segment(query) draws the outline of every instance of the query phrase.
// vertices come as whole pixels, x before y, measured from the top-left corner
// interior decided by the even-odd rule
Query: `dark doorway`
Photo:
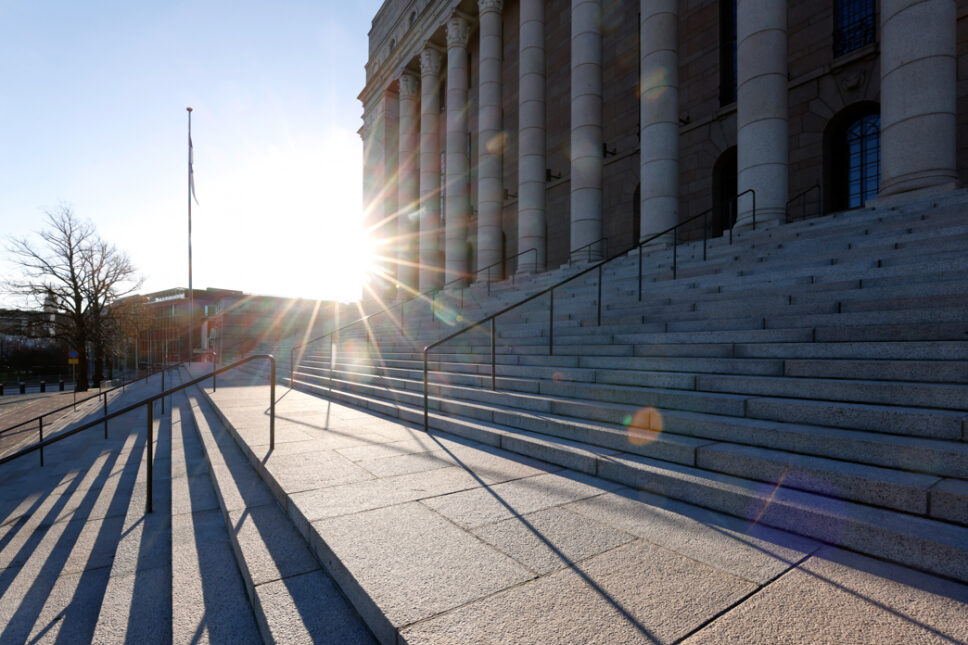
[[[733,146],[724,150],[715,163],[713,169],[713,209],[710,234],[711,237],[718,237],[731,227],[735,217],[733,200],[738,191],[737,186],[737,148]]]

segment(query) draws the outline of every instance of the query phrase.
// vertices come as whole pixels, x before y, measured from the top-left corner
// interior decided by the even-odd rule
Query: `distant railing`
[[[119,389],[124,391],[127,385],[132,385],[142,380],[146,381],[157,374],[161,373],[161,389],[165,390],[164,381],[166,371],[174,368],[182,363],[172,365],[168,365],[137,379],[100,391],[96,394],[81,400],[81,404],[96,398],[101,398],[105,416],[107,412],[108,399],[107,395]],[[43,442],[44,422],[44,417],[61,412],[72,407],[76,410],[77,401],[75,392],[74,400],[70,403],[45,412],[32,418],[22,421],[1,430],[0,435],[16,429],[37,422],[40,439]],[[106,439],[108,431],[107,421],[106,419],[104,429]],[[164,413],[164,402],[162,402],[162,413]],[[43,456],[41,452],[41,465],[43,465]]]
[[[294,360],[296,350],[330,338],[330,363],[332,367],[334,338],[338,338],[338,333],[350,327],[373,319],[382,314],[388,314],[399,306],[400,316],[397,325],[401,332],[405,334],[405,305],[417,299],[430,297],[428,301],[432,314],[437,312],[437,296],[440,290],[467,278],[463,276],[445,284],[442,288],[433,288],[418,294],[402,302],[394,304],[379,311],[369,314],[329,332],[313,338],[292,347],[290,351],[290,388],[294,382]],[[529,253],[534,252],[537,259],[537,249],[530,248],[499,262],[480,269],[477,274],[490,268]],[[464,286],[461,291],[461,309],[463,309]],[[490,278],[487,285],[488,296],[490,294]],[[367,338],[369,343],[369,328],[367,328]],[[331,370],[330,381],[332,381],[332,368]],[[512,272],[512,285],[514,280],[514,276]],[[438,317],[434,316],[435,322]]]
[[[6,457],[0,458],[0,466],[30,454],[36,451],[40,451],[40,465],[44,465],[44,448],[93,427],[103,423],[105,430],[105,438],[107,438],[107,421],[137,409],[144,404],[147,408],[147,489],[146,512],[152,513],[153,460],[153,427],[154,401],[165,398],[179,391],[202,382],[217,375],[254,360],[265,359],[270,360],[270,451],[274,449],[275,423],[275,387],[276,365],[275,358],[269,354],[256,354],[235,362],[175,387],[169,389],[113,412],[107,414],[106,399],[104,416],[44,440],[42,434],[39,442]]]

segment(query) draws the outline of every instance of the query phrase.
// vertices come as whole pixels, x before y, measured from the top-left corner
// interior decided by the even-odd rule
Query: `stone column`
[[[383,144],[381,155],[383,159],[383,174],[379,197],[382,205],[380,210],[377,237],[381,242],[379,254],[383,258],[379,264],[385,283],[382,298],[384,303],[396,299],[396,287],[398,283],[398,268],[395,259],[399,246],[399,239],[397,233],[397,220],[399,216],[398,201],[398,136],[399,98],[397,92],[389,89],[383,93],[381,104],[381,112]]]
[[[881,106],[880,195],[887,195],[948,184],[956,186],[956,116],[957,86],[956,61],[956,4],[954,0],[881,0]]]
[[[640,0],[641,21],[640,26],[641,57],[640,100],[640,200],[641,240],[669,228],[678,222],[679,202],[678,41],[678,0]]]
[[[468,62],[467,47],[470,29],[467,20],[456,14],[447,22],[447,30],[446,129],[446,142],[445,157],[446,169],[444,205],[445,209],[446,245],[445,254],[446,282],[460,279],[468,274],[467,233],[469,214],[469,201],[467,137],[468,129]]]
[[[503,203],[503,180],[502,159],[504,144],[502,128],[502,20],[503,0],[479,0],[479,45],[480,49],[478,107],[478,197],[477,270],[501,261],[502,257],[501,239]],[[499,271],[491,269],[492,277],[500,279]],[[477,279],[487,279],[487,274],[479,274]]]
[[[603,160],[601,0],[572,0],[571,31],[571,170],[570,185],[571,249],[574,250],[596,241],[602,237],[602,196]],[[602,248],[600,244],[591,248],[591,253],[586,249],[579,254],[580,258],[598,259],[602,257]]]
[[[546,226],[545,207],[546,169],[544,0],[520,0],[518,128],[518,252],[536,248],[537,257],[530,253],[519,258],[518,272],[542,271],[546,265]]]
[[[440,102],[439,98],[441,55],[436,49],[428,48],[421,52],[421,115],[420,138],[420,193],[419,254],[420,258],[419,287],[421,291],[441,286],[443,282],[443,276],[438,245],[440,222],[440,157],[439,122]]]
[[[788,91],[787,64],[787,3],[774,0],[738,0],[737,12],[738,66],[737,107],[738,191],[755,190],[757,226],[781,222],[785,219],[786,201],[788,197]],[[750,194],[739,199],[737,225],[738,229],[751,228],[753,215]]]
[[[417,269],[419,261],[418,247],[420,200],[418,173],[418,126],[417,105],[418,79],[414,74],[405,71],[401,75],[399,81],[398,188],[398,208],[399,214],[397,223],[398,249],[398,280],[401,285],[398,297],[408,299],[419,287]]]

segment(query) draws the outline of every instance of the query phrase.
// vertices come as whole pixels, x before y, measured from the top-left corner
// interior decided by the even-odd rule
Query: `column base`
[[[952,181],[941,184],[937,184],[925,187],[900,191],[887,189],[879,193],[877,197],[867,200],[864,205],[864,209],[873,209],[886,207],[929,198],[939,195],[955,192],[962,188],[959,182]]]

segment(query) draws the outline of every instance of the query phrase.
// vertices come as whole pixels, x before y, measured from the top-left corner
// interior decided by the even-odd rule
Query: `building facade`
[[[718,235],[728,228],[771,225],[786,219],[860,207],[870,200],[915,191],[948,190],[966,181],[968,146],[968,0],[506,0],[387,0],[372,21],[364,91],[364,202],[370,233],[382,241],[386,287],[400,286],[400,295],[484,277],[483,268],[498,265],[492,273],[553,269],[574,255],[595,258],[617,252],[692,217],[680,236]]]

